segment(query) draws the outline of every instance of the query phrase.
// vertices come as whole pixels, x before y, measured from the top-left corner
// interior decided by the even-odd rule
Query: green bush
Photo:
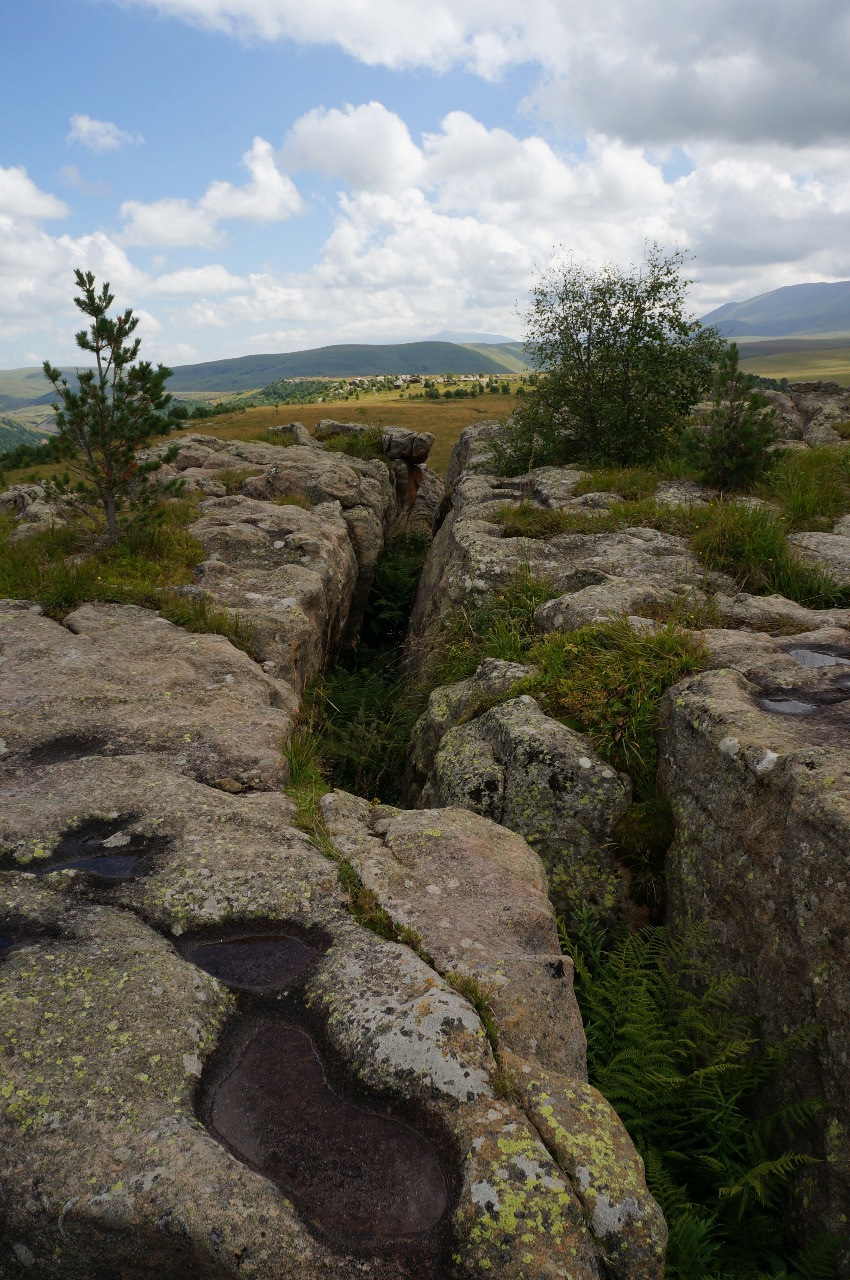
[[[769,399],[756,389],[754,379],[740,370],[737,344],[731,343],[719,359],[713,385],[713,404],[700,423],[686,432],[683,441],[685,454],[704,482],[725,492],[751,485],[769,471],[777,456],[768,449],[779,437],[775,410],[771,409]]]
[[[791,1103],[778,1112],[767,1109],[768,1086],[813,1036],[802,1032],[777,1049],[760,1045],[754,1021],[735,1012],[735,993],[742,980],[726,975],[709,982],[690,959],[689,946],[657,928],[607,939],[598,925],[587,915],[572,938],[562,930],[562,945],[575,964],[575,988],[586,1031],[589,1079],[615,1107],[645,1161],[648,1185],[663,1209],[670,1231],[666,1267],[666,1280],[823,1280],[834,1275],[838,1241],[820,1237],[799,1249],[789,1238],[785,1198],[796,1173],[812,1159],[785,1146],[791,1137],[802,1134],[819,1107],[810,1101]]]

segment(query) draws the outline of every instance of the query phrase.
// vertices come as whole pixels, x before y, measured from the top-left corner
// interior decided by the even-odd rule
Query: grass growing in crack
[[[659,484],[669,480],[693,478],[685,464],[670,463],[656,467],[606,468],[593,471],[578,483],[573,490],[575,496],[598,492],[615,492],[622,498],[629,501],[647,499],[652,497]]]
[[[639,798],[653,796],[657,757],[658,714],[661,697],[669,686],[704,667],[706,653],[698,641],[671,623],[653,633],[636,632],[625,619],[585,627],[569,634],[552,633],[529,650],[526,659],[537,667],[536,673],[520,682],[515,690],[533,695],[548,714],[587,734],[600,756],[615,768],[630,774]]]
[[[787,526],[793,530],[830,530],[837,519],[850,511],[850,450],[844,448],[820,447],[805,451],[797,450],[784,452],[777,460],[768,477],[758,490],[763,496],[778,503],[782,508]]]
[[[804,560],[787,541],[785,526],[771,511],[762,507],[750,507],[732,502],[717,502],[700,512],[691,541],[691,548],[707,568],[728,573],[737,581],[740,589],[756,594],[780,594],[809,608],[827,608],[850,604],[850,587],[840,586],[830,574]]]
[[[296,506],[308,511],[313,509],[314,504],[306,495],[298,493],[294,493],[277,497],[271,500],[277,505],[286,506]]]
[[[498,1030],[491,1003],[492,992],[482,986],[473,975],[454,971],[445,975],[446,982],[473,1006],[481,1022],[494,1055],[498,1055]]]
[[[413,724],[422,709],[426,695],[416,683],[405,678],[401,672],[404,634],[428,543],[417,535],[404,535],[389,541],[376,568],[357,650],[311,685],[306,698],[308,712],[321,739],[321,755],[326,775],[331,785],[391,803],[399,801],[407,744]]]
[[[741,589],[756,594],[780,594],[808,608],[829,608],[850,604],[850,587],[839,585],[831,574],[807,562],[788,542],[786,520],[768,508],[731,501],[716,501],[701,507],[659,505],[649,498],[640,501],[616,503],[604,512],[539,508],[530,502],[498,507],[492,517],[505,529],[506,536],[547,538],[566,533],[611,533],[630,527],[650,527],[689,538],[689,548],[706,569],[728,573]]]
[[[430,687],[452,683],[470,676],[485,658],[496,658],[506,661],[523,662],[537,635],[534,624],[534,611],[555,594],[550,584],[533,576],[527,571],[521,571],[499,589],[475,603],[455,609],[448,617],[429,660],[427,676]]]
[[[262,469],[247,467],[243,469],[233,468],[226,468],[215,472],[213,478],[219,483],[224,485],[226,495],[230,496],[242,493],[242,484],[246,479],[263,474]]]
[[[693,964],[687,943],[673,939],[660,927],[609,938],[587,914],[574,935],[561,931],[562,947],[575,964],[575,987],[587,1037],[589,1079],[616,1108],[645,1162],[648,1185],[665,1213],[670,1228],[666,1280],[704,1280],[708,1277],[761,1277],[765,1280],[812,1280],[834,1276],[838,1242],[822,1235],[801,1248],[789,1239],[786,1193],[796,1174],[813,1160],[785,1144],[800,1137],[820,1107],[810,1101],[798,1101],[766,1114],[767,1086],[812,1039],[812,1032],[799,1033],[774,1049],[759,1043],[755,1021],[736,1012],[734,995],[742,980],[727,974],[711,980]]]
[[[296,824],[312,835],[326,834],[318,806],[319,799],[330,790],[324,775],[321,754],[321,741],[309,723],[294,727],[283,751],[289,775],[286,791],[296,803]]]
[[[585,509],[541,508],[529,500],[516,504],[504,504],[495,509],[490,518],[501,525],[507,537],[551,538],[560,534],[587,534],[616,532],[627,527],[653,527],[669,533],[688,534],[693,526],[692,508],[656,503],[653,498],[614,502],[609,509]]]

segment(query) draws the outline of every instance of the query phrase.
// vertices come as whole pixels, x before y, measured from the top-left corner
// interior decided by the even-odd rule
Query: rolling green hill
[[[301,377],[338,378],[376,375],[419,374],[505,374],[522,372],[528,367],[520,343],[462,345],[449,342],[428,341],[402,344],[341,344],[288,353],[253,355],[175,367],[167,389],[176,396],[186,393],[213,393],[225,396],[260,389],[280,379]],[[41,369],[0,370],[0,413],[35,405],[48,405],[54,402],[55,394],[46,383]],[[65,369],[63,373],[73,385],[75,370]]]
[[[249,356],[177,367],[167,386],[172,393],[210,391],[232,393],[261,388],[281,378],[304,377],[350,377],[389,374],[416,373],[420,374],[469,373],[499,374],[519,371],[518,354],[523,349],[517,344],[466,346],[445,342],[421,342],[415,343],[377,345],[361,344],[341,344],[288,353]]]

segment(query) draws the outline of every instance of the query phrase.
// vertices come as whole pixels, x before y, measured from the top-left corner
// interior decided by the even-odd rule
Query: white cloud
[[[413,142],[405,122],[375,101],[355,107],[347,103],[343,110],[316,108],[298,119],[287,136],[282,152],[283,160],[293,169],[308,169],[343,180],[356,190],[392,190],[416,184],[421,175],[423,156]]]
[[[4,214],[17,218],[41,220],[67,217],[69,210],[65,202],[48,193],[41,191],[28,175],[25,168],[21,167],[4,168],[0,165],[0,215]]]
[[[259,137],[255,137],[250,150],[243,155],[242,162],[251,174],[250,181],[240,188],[225,181],[213,181],[203,196],[194,204],[183,198],[168,197],[148,203],[130,200],[121,204],[121,216],[126,220],[121,239],[128,245],[213,247],[223,243],[224,235],[219,223],[229,220],[245,220],[258,223],[281,221],[304,210],[301,198],[292,180],[277,167],[271,144]]]
[[[850,136],[850,78],[846,74],[850,45],[850,17],[844,0],[772,0],[771,4],[742,5],[736,0],[679,0],[673,5],[657,0],[552,0],[494,0],[431,0],[425,15],[420,0],[371,0],[369,5],[348,0],[154,0],[134,0],[167,15],[244,38],[334,45],[365,63],[393,68],[426,67],[439,72],[458,65],[489,79],[522,62],[539,66],[543,82],[531,99],[539,110],[607,135],[642,142],[702,137],[759,140],[780,137],[797,145]]]
[[[633,262],[641,259],[645,237],[694,251],[700,284],[691,293],[698,314],[731,297],[750,296],[785,283],[850,277],[850,147],[748,146],[702,141],[687,146],[671,171],[638,146],[596,132],[579,152],[560,149],[541,137],[487,127],[466,112],[450,112],[438,128],[415,140],[402,119],[377,103],[309,112],[292,125],[284,149],[289,158],[340,180],[334,219],[314,262],[301,270],[286,261],[237,269],[223,251],[201,266],[194,254],[145,255],[146,271],[132,262],[131,236],[51,236],[33,220],[65,211],[63,204],[37,188],[23,170],[0,170],[0,329],[6,360],[38,348],[56,362],[73,357],[73,267],[80,266],[111,282],[119,304],[145,310],[144,355],[170,363],[336,341],[404,340],[443,328],[517,332],[535,269],[546,265],[556,245],[597,261]],[[126,224],[135,228],[137,242],[213,244],[230,218],[236,240],[242,223],[284,216],[301,200],[274,162],[269,143],[257,139],[246,157],[251,179],[242,187],[214,181],[198,202],[181,198],[123,207]],[[240,243],[240,264],[251,262],[249,241]]]
[[[97,120],[84,114],[76,114],[71,117],[70,123],[71,127],[66,140],[73,143],[78,143],[99,154],[128,145],[142,145],[144,141],[140,133],[131,133],[121,129],[113,122]]]

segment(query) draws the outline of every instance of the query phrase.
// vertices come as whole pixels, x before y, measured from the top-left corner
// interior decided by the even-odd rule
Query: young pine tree
[[[107,281],[97,292],[93,273],[75,270],[75,281],[81,292],[74,304],[91,320],[90,327],[75,334],[78,347],[94,356],[95,367],[78,372],[79,391],[72,390],[62,372],[45,361],[42,370],[63,401],[55,406],[59,442],[69,468],[80,479],[76,494],[69,495],[58,482],[51,485],[53,497],[104,524],[106,541],[112,546],[119,540],[122,529],[150,512],[152,500],[177,485],[153,488],[149,477],[165,459],[139,461],[136,452],[166,428],[162,413],[172,398],[163,390],[171,371],[160,364],[155,370],[148,361],[134,364],[140,348],[140,339],[131,337],[139,322],[129,308],[113,319],[107,314],[114,300]]]
[[[686,453],[699,469],[703,480],[723,492],[750,484],[768,470],[774,456],[767,448],[778,439],[775,411],[769,408],[769,400],[755,388],[755,379],[740,370],[738,346],[732,342],[719,358],[713,388],[713,404],[700,425],[688,432],[685,442]]]

